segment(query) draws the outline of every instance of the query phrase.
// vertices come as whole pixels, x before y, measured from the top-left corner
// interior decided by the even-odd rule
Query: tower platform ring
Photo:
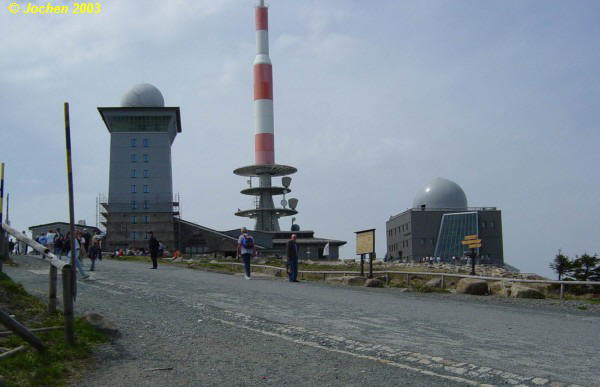
[[[272,195],[281,195],[286,194],[291,192],[291,189],[283,187],[250,187],[252,188],[247,188],[240,191],[240,193],[247,195],[251,195],[258,196],[262,193],[267,192]]]
[[[275,216],[282,217],[295,215],[299,212],[291,209],[283,208],[270,208],[266,209],[256,209],[244,210],[236,212],[235,215],[237,216],[253,218],[257,217],[261,213],[265,212],[269,212],[274,213]]]
[[[267,175],[273,177],[283,176],[293,174],[297,172],[296,168],[291,166],[275,164],[265,164],[263,165],[252,165],[238,168],[233,171],[235,175],[250,177],[255,177]]]

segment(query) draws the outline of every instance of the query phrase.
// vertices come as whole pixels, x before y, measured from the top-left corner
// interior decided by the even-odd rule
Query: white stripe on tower
[[[272,67],[269,55],[268,32],[268,9],[264,4],[264,0],[260,0],[255,10],[256,28],[256,45],[257,51],[254,63],[254,101],[255,123],[255,163],[259,165],[264,164],[274,164],[274,128],[273,105]]]

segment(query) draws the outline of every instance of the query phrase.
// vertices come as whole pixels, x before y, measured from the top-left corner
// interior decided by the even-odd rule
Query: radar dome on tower
[[[439,208],[450,209],[464,209],[468,207],[466,195],[460,186],[454,182],[447,179],[441,178],[438,177],[432,180],[420,189],[415,196],[413,203],[413,208],[419,208],[423,206],[429,209]]]
[[[159,89],[152,85],[147,83],[134,85],[130,90],[125,93],[121,99],[121,107],[164,107],[164,99],[162,94]]]

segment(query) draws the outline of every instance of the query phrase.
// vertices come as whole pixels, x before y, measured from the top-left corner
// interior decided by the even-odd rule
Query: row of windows
[[[148,169],[144,169],[143,172],[143,178],[149,178],[150,176],[150,170]],[[130,177],[133,178],[137,178],[137,169],[131,169]]]
[[[488,225],[488,223],[486,221],[482,221],[481,224],[481,228],[486,228]],[[495,228],[495,223],[494,221],[490,221],[489,224],[489,226],[492,230],[493,229]]]
[[[133,147],[137,147],[137,138],[131,138],[130,141],[130,146]],[[149,147],[149,140],[148,138],[144,138],[142,141],[142,146],[145,147]]]
[[[135,209],[134,210],[138,208],[138,204],[136,200],[131,200],[130,203],[131,209]],[[149,209],[150,207],[148,200],[144,200],[143,203],[143,209]]]
[[[146,216],[140,217],[133,215],[135,216],[131,216],[130,221],[131,219],[131,224],[137,224],[138,220],[138,218],[142,218],[141,221],[141,223],[145,224],[149,224],[149,216]]]
[[[398,234],[402,232],[408,232],[409,230],[409,223],[407,223],[400,226],[393,228],[389,229],[387,232],[390,237],[394,235]]]
[[[130,156],[130,160],[132,163],[136,163],[138,159],[136,153],[131,153]],[[143,154],[142,157],[143,162],[145,163],[149,162],[149,155],[147,154]]]
[[[395,243],[388,246],[388,250],[391,251],[395,251],[399,250],[400,247],[400,243]],[[410,243],[410,240],[404,240],[402,241],[401,242],[402,248],[404,248],[409,247]]]
[[[148,240],[149,238],[149,233],[147,232],[140,232],[132,231],[131,233],[130,231],[129,239],[134,240],[142,240],[140,239]]]
[[[150,193],[150,189],[149,185],[145,184],[141,187],[143,188],[143,193]],[[131,187],[131,193],[137,193],[137,186],[136,184],[132,184]]]

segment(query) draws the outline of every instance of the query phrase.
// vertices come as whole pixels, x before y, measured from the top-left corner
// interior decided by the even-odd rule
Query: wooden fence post
[[[563,299],[564,297],[564,285],[562,282],[560,285],[560,299]]]
[[[75,345],[74,324],[74,313],[73,309],[72,284],[71,277],[72,273],[70,265],[65,265],[62,270],[63,292],[63,308],[65,331],[65,339],[69,345]]]
[[[56,312],[57,298],[57,269],[54,265],[50,265],[49,274],[49,290],[48,311],[51,315]]]
[[[444,289],[445,287],[445,276],[443,275],[441,275],[441,288]]]
[[[25,327],[15,320],[8,314],[0,310],[0,323],[1,323],[12,331],[17,335],[30,344],[39,351],[44,351],[45,347],[39,338],[32,333]]]
[[[410,274],[407,273],[406,276],[406,286],[409,287],[410,285]]]

